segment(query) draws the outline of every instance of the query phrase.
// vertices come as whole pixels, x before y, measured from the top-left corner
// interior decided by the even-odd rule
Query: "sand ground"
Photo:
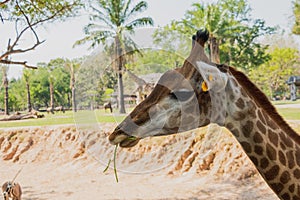
[[[22,169],[16,180],[21,185],[23,192],[23,200],[67,199],[71,200],[108,199],[159,199],[163,200],[180,199],[196,200],[213,199],[219,200],[228,199],[258,199],[273,200],[277,198],[264,182],[235,140],[227,131],[207,128],[197,130],[180,135],[157,138],[145,139],[138,146],[128,150],[118,149],[117,158],[117,167],[119,182],[116,182],[112,165],[107,172],[103,173],[107,162],[112,157],[114,148],[109,144],[106,137],[113,128],[113,124],[101,124],[99,130],[92,130],[70,126],[32,127],[8,129],[0,129],[0,183],[13,179],[18,170]]]

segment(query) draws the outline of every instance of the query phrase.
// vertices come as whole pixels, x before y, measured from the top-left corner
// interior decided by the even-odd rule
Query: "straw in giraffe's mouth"
[[[119,144],[119,146],[123,148],[127,148],[135,146],[139,141],[140,139],[136,137],[127,135],[125,134],[116,134],[118,135],[113,134],[111,136],[110,134],[109,140],[111,144],[115,145]]]

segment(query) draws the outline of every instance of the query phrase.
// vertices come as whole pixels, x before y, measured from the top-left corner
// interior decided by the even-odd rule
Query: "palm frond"
[[[145,11],[148,7],[148,6],[147,2],[143,1],[141,1],[132,8],[126,16],[127,20],[129,18],[131,18],[138,13]]]
[[[147,25],[151,25],[151,27],[154,23],[152,18],[150,17],[141,17],[143,18],[139,18],[132,21],[125,26],[126,28],[126,30],[131,31],[135,29],[135,28],[142,27]]]

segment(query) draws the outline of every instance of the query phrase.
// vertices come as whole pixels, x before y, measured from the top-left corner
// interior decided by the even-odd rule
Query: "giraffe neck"
[[[283,119],[279,116],[274,108],[268,100],[266,100],[264,94],[252,85],[251,89],[245,89],[245,85],[241,86],[241,82],[246,80],[240,80],[236,75],[240,74],[233,74],[233,78],[231,78],[228,84],[230,88],[228,91],[235,91],[228,94],[227,101],[232,102],[228,106],[228,111],[225,123],[225,127],[231,131],[237,139],[246,153],[252,161],[266,182],[281,199],[300,199],[300,136],[289,127]],[[257,95],[261,97],[256,98],[252,95]]]

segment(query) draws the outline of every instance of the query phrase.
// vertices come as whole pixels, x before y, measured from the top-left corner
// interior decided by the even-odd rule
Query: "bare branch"
[[[5,0],[1,2],[0,1],[0,6],[1,6],[9,2],[11,0]]]
[[[4,60],[0,60],[0,63],[4,64],[13,65],[22,65],[27,68],[33,69],[37,69],[37,68],[36,66],[32,66],[27,64],[27,61],[18,61]]]
[[[14,41],[12,42],[9,40],[8,46],[6,52],[5,52],[1,55],[0,56],[0,63],[8,64],[12,64],[23,65],[24,67],[31,68],[37,68],[26,64],[28,62],[11,61],[7,61],[6,58],[10,55],[15,54],[22,53],[33,50],[38,46],[44,42],[46,40],[40,41],[37,33],[34,27],[47,21],[50,21],[64,12],[64,10],[70,9],[73,5],[64,6],[51,15],[49,16],[45,16],[45,18],[42,18],[34,22],[30,22],[30,19],[19,4],[19,1],[16,1],[16,5],[18,9],[21,13],[25,20],[27,25],[19,32],[18,29],[18,25],[17,27],[18,20],[16,20],[16,26],[15,24],[16,33],[16,37]],[[35,44],[30,47],[23,49],[15,49],[15,48],[24,34],[29,28],[30,30],[34,36],[36,41]],[[3,5],[5,3],[9,2],[11,0],[6,0],[1,2],[0,1],[0,5]]]
[[[22,14],[25,18],[29,28],[30,28],[33,33],[34,34],[37,41],[37,43],[39,43],[39,39],[37,34],[36,31],[35,31],[30,23],[29,19],[22,9],[19,5],[18,1],[16,1],[17,6],[20,10]]]

